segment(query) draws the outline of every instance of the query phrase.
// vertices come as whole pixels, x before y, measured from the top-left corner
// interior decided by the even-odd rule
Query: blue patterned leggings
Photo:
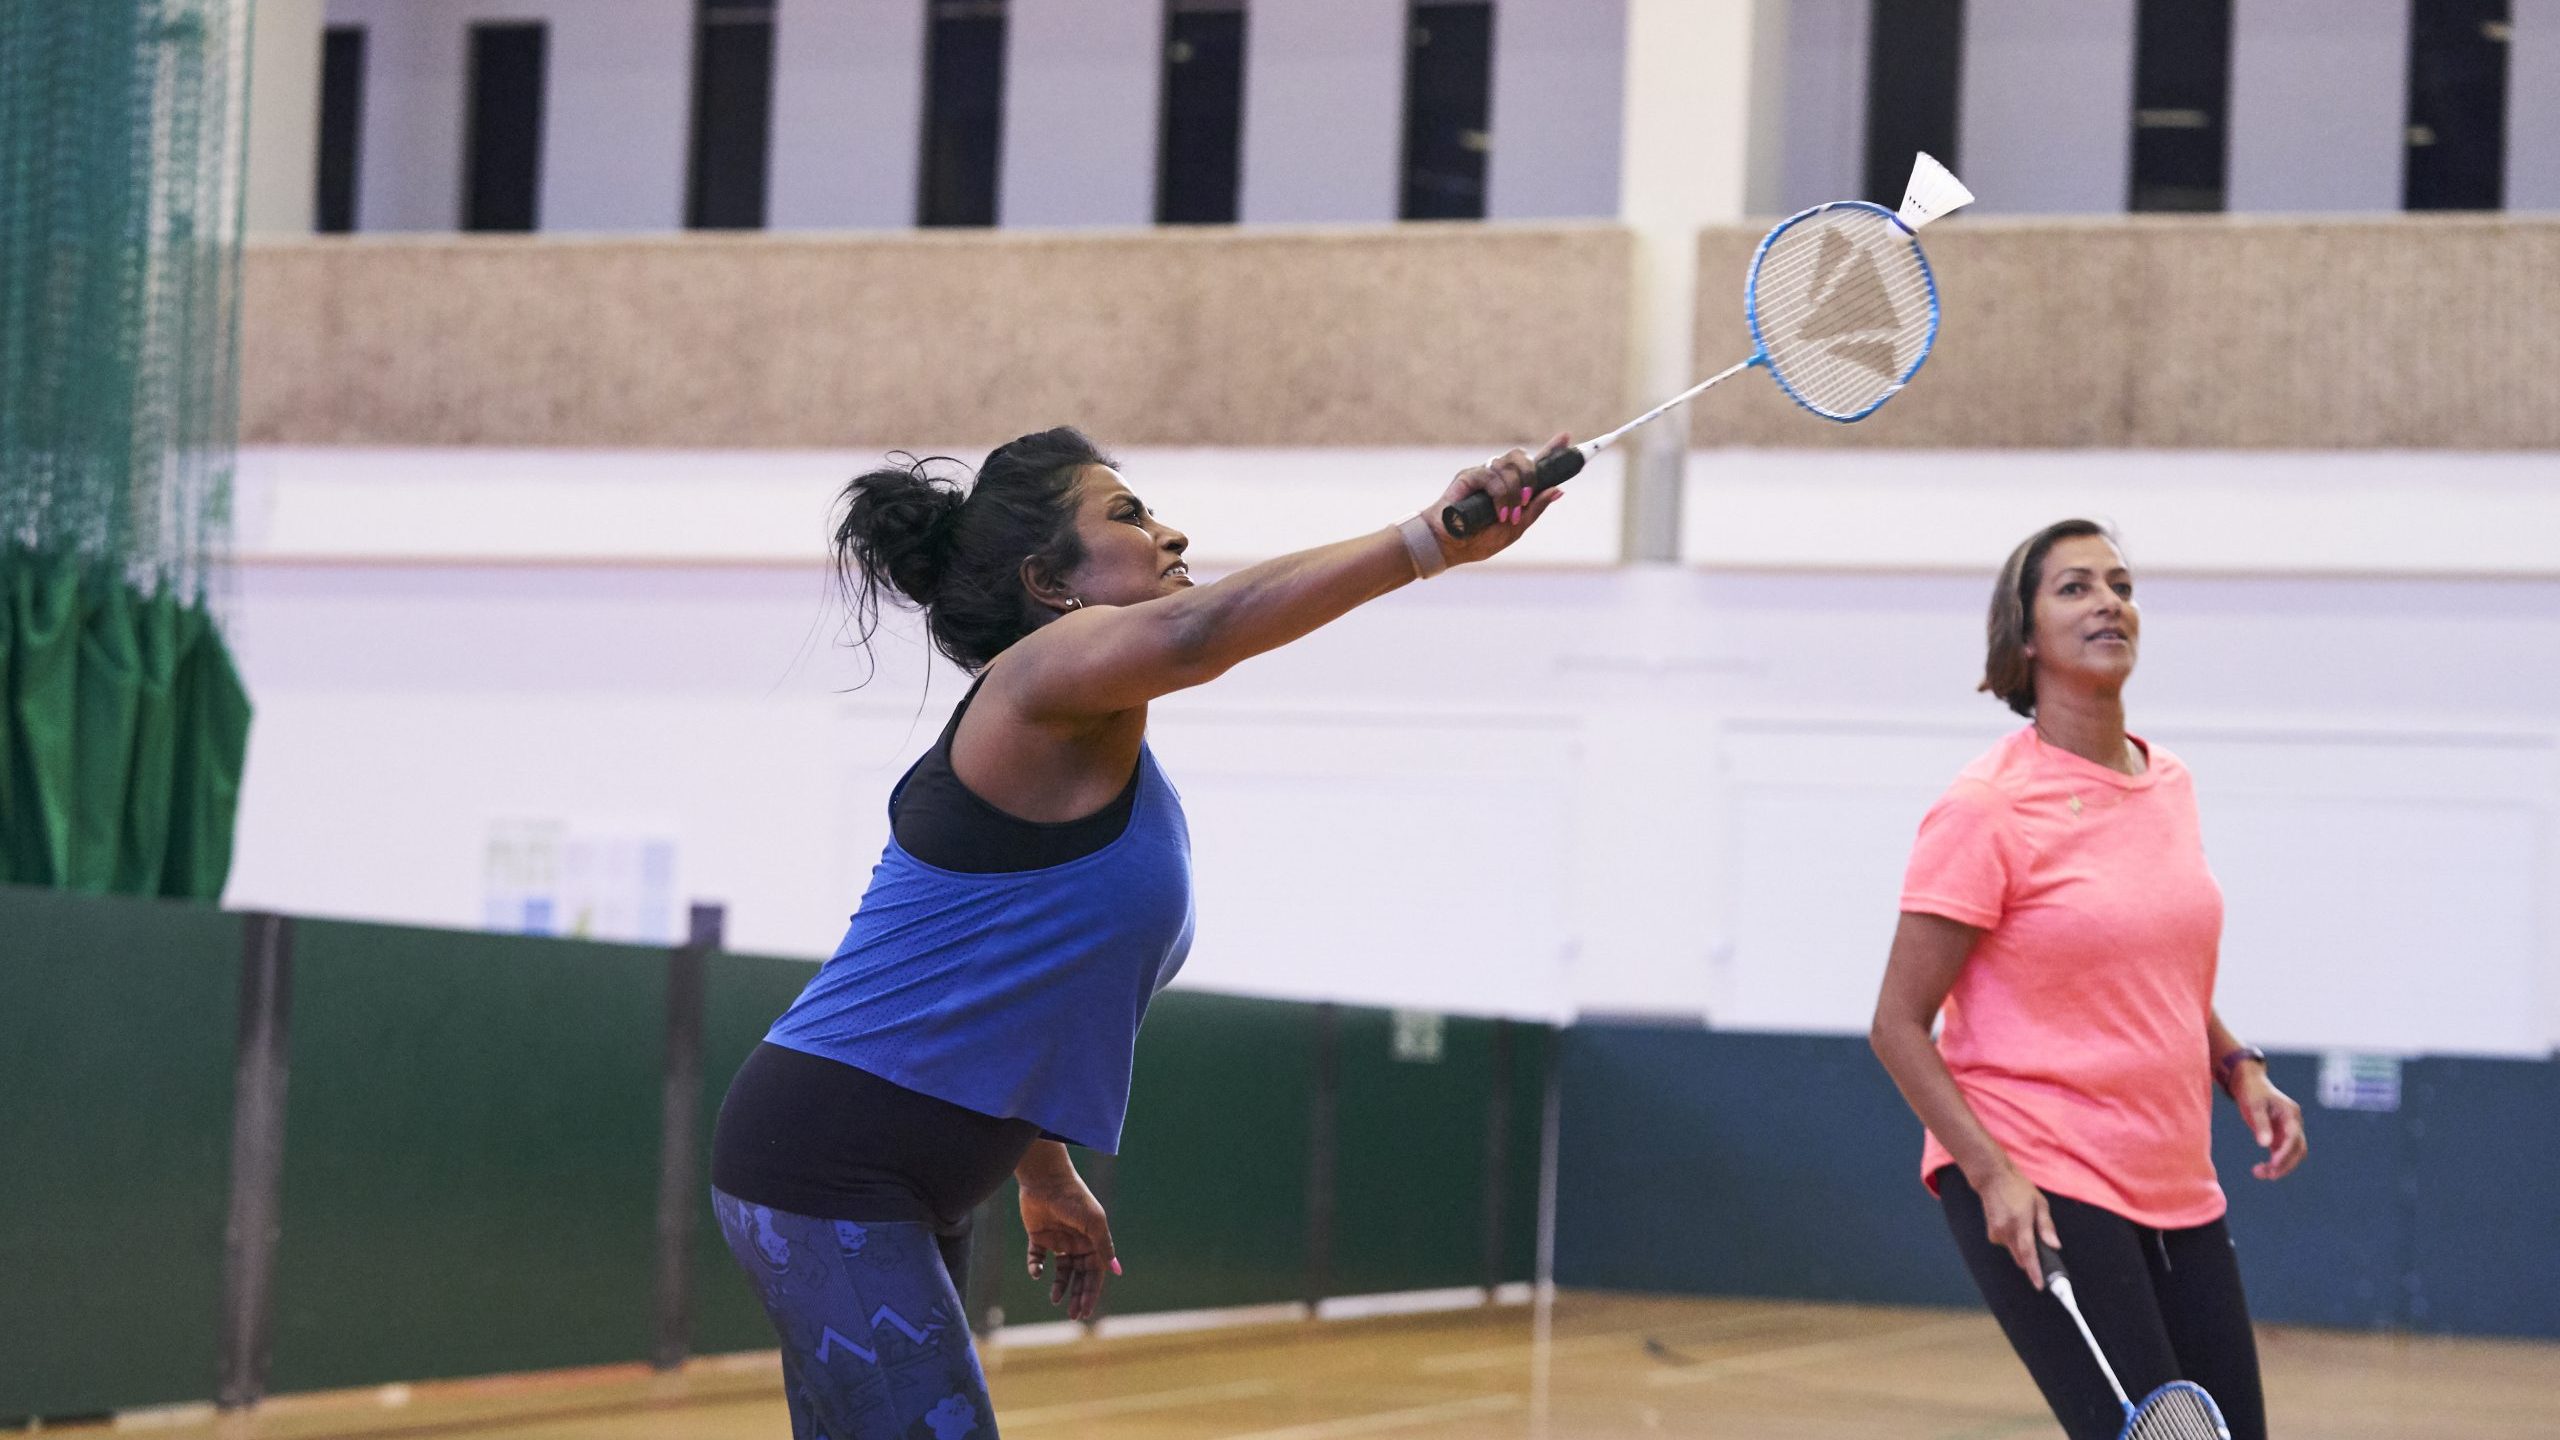
[[[785,1387],[795,1440],[994,1440],[998,1432],[955,1282],[932,1228],[922,1223],[826,1221],[747,1203],[715,1189],[712,1198],[726,1243],[754,1286],[781,1340]]]

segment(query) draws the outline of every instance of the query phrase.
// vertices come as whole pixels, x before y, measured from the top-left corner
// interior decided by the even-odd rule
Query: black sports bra
[[[1046,868],[1094,854],[1119,837],[1128,827],[1138,791],[1136,767],[1116,797],[1096,813],[1063,822],[1035,822],[1007,814],[968,789],[952,769],[950,754],[954,734],[979,689],[974,683],[933,747],[920,758],[902,780],[892,800],[892,827],[899,845],[918,860],[942,869],[966,873],[1012,873]]]

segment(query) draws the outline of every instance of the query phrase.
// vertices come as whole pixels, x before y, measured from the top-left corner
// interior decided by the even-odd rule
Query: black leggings
[[[2265,1440],[2266,1428],[2257,1352],[2232,1242],[2222,1220],[2191,1229],[2153,1230],[2085,1202],[2046,1195],[2082,1312],[2126,1391],[2136,1403],[2158,1386],[2180,1378],[2204,1387],[2223,1412],[2233,1440]],[[2124,1425],[2123,1411],[2068,1314],[2054,1298],[2036,1289],[2006,1250],[1988,1240],[1984,1207],[1959,1170],[1950,1165],[1934,1175],[1950,1230],[1982,1296],[2071,1440],[2116,1440]]]

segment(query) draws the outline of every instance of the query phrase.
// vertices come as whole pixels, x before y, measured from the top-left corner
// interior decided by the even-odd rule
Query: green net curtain
[[[236,438],[239,245],[248,0],[0,0],[0,882],[214,899],[226,878],[250,706],[213,617],[213,585],[224,549]]]

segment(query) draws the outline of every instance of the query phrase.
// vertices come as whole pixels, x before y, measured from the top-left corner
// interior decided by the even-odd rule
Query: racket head
[[[2130,1411],[2119,1440],[2230,1440],[2226,1421],[2208,1392],[2188,1381],[2172,1381],[2154,1390]]]
[[[1916,373],[1934,345],[1941,311],[1933,275],[1913,233],[1892,211],[1867,201],[1840,201],[1803,210],[1773,228],[1756,249],[1746,285],[1746,315],[1761,362],[1787,396],[1815,415],[1846,424],[1861,420],[1892,398]]]

